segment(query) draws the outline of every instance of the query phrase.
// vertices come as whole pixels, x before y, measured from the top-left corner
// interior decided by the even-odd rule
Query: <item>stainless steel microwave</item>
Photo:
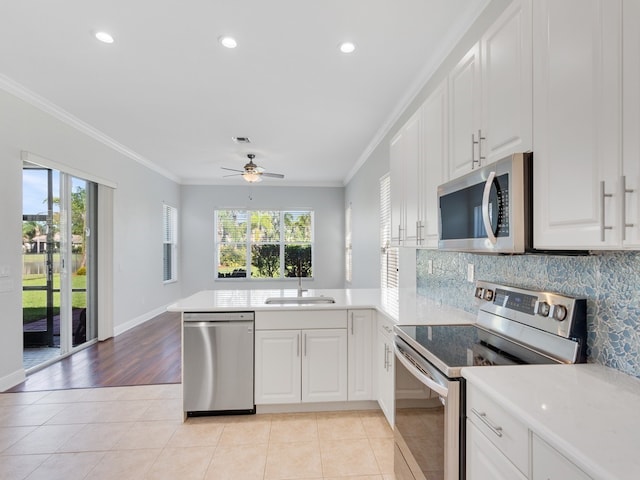
[[[440,250],[494,253],[522,253],[531,250],[533,238],[532,231],[532,153],[517,153],[455,179],[438,187],[439,245]]]

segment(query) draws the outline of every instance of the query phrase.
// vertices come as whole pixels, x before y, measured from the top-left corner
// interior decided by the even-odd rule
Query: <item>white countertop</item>
[[[640,380],[610,368],[593,364],[575,365],[552,365],[473,367],[462,368],[462,374],[467,380],[493,397],[505,408],[517,417],[533,431],[595,479],[636,480],[640,477]]]
[[[324,296],[333,297],[336,302],[332,304],[307,304],[303,305],[287,304],[264,304],[267,297],[296,297],[297,289],[254,289],[250,290],[205,290],[183,299],[169,306],[167,310],[178,312],[237,311],[247,310],[256,311],[291,310],[324,310],[369,308],[378,310],[395,323],[404,324],[452,324],[475,323],[476,315],[430,301],[416,294],[415,290],[393,289],[384,290],[376,289],[310,289],[303,294],[311,297]]]

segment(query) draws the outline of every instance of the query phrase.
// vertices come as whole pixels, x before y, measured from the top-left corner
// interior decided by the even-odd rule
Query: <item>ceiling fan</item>
[[[283,174],[265,172],[263,168],[255,164],[253,161],[255,154],[246,154],[250,161],[244,165],[243,170],[221,167],[222,169],[240,173],[225,175],[225,177],[241,175],[248,183],[262,182],[262,177],[281,178],[279,179],[285,178]]]

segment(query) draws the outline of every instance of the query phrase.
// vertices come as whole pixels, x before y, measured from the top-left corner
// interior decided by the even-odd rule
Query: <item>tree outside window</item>
[[[216,210],[217,248],[218,257],[217,278],[273,279],[300,276],[312,277],[312,250],[313,216],[311,211],[235,210]]]

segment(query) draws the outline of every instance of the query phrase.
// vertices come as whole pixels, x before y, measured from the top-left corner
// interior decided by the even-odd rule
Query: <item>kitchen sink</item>
[[[301,296],[303,297],[270,297],[265,300],[265,304],[294,304],[298,305],[309,304],[331,304],[335,303],[335,299],[333,297],[323,296],[311,296],[307,297]]]

